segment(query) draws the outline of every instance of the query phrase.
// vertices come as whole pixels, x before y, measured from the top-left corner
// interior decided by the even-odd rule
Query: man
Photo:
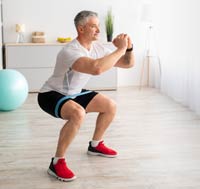
[[[86,113],[93,112],[99,112],[96,122],[96,125],[92,139],[89,143],[88,152],[89,155],[98,155],[108,157],[116,157],[118,153],[114,150],[105,146],[103,139],[103,135],[115,116],[116,106],[114,102],[103,94],[100,94],[94,91],[83,90],[84,86],[92,75],[98,75],[115,66],[123,68],[131,68],[134,64],[134,57],[132,51],[132,43],[130,37],[124,33],[119,35],[112,41],[116,48],[115,52],[111,52],[95,41],[97,40],[100,32],[99,27],[99,22],[97,13],[90,11],[82,11],[76,15],[74,21],[77,32],[77,38],[68,43],[58,54],[55,68],[53,74],[43,86],[38,96],[38,103],[43,110],[53,116],[66,120],[65,124],[61,129],[56,152],[49,166],[48,173],[60,180],[65,181],[70,181],[76,178],[75,174],[67,167],[65,160],[65,154],[68,148],[78,131],[85,117]]]

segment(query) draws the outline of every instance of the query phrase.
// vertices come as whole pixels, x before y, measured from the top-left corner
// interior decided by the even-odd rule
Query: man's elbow
[[[131,68],[135,66],[135,62],[133,61],[132,61],[129,66],[129,68]]]
[[[135,66],[135,62],[133,61],[132,61],[128,64],[126,64],[126,68],[131,68]]]
[[[97,67],[93,69],[92,75],[99,75],[103,73],[103,69],[99,67]]]
[[[128,57],[125,58],[124,56],[124,60],[123,65],[125,65],[125,68],[130,68],[134,67],[135,61],[134,57],[129,58],[131,57],[126,58]]]

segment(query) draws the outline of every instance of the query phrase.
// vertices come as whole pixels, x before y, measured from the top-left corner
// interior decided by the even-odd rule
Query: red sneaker
[[[115,157],[117,156],[117,152],[114,150],[105,146],[104,143],[104,141],[99,142],[98,146],[94,147],[92,147],[91,142],[90,140],[89,145],[87,153],[90,155],[98,155],[106,157]]]
[[[76,177],[74,174],[67,166],[64,158],[58,160],[57,164],[53,165],[53,159],[52,157],[51,163],[47,172],[52,176],[53,176],[62,181],[71,181],[77,178]]]

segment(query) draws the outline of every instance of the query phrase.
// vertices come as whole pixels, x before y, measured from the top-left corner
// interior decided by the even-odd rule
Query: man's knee
[[[108,103],[108,105],[107,110],[111,113],[115,114],[116,112],[117,106],[115,102],[111,99],[110,99]]]
[[[77,124],[81,124],[83,121],[85,117],[86,113],[84,108],[78,105],[71,105],[73,106],[64,107],[62,110],[62,117],[65,121],[66,120],[72,121]]]
[[[76,122],[81,123],[82,123],[85,117],[86,113],[84,108],[80,107],[75,107],[77,108],[73,108],[71,112],[71,119]]]

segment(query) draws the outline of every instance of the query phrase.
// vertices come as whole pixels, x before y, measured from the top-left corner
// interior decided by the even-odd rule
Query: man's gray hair
[[[78,24],[79,25],[84,25],[87,21],[89,17],[98,17],[98,14],[96,12],[84,10],[80,12],[75,16],[74,21],[74,23],[77,29]]]

